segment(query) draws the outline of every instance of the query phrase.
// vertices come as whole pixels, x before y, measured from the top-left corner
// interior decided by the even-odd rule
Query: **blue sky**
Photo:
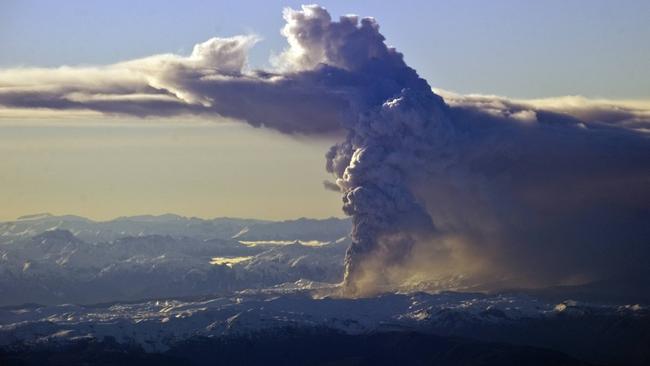
[[[642,0],[606,1],[549,0],[545,1],[465,1],[321,1],[333,15],[353,13],[377,18],[388,41],[406,55],[407,62],[434,86],[464,93],[488,93],[524,98],[569,95],[623,99],[650,98],[650,2]],[[104,2],[73,0],[62,2],[26,0],[5,0],[0,5],[0,67],[103,64],[165,52],[188,53],[194,44],[214,36],[227,36],[244,33],[256,33],[265,39],[252,51],[251,64],[260,67],[266,66],[270,53],[281,51],[285,45],[279,31],[283,24],[281,13],[283,6],[297,7],[303,2],[289,1],[131,1],[117,0]]]

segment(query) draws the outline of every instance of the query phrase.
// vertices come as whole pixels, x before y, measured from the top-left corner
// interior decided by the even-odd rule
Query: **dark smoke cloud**
[[[18,69],[0,71],[0,104],[10,108],[78,109],[139,116],[164,116],[187,114],[227,116],[290,134],[325,135],[347,132],[345,139],[329,149],[326,167],[337,181],[324,183],[326,187],[343,193],[343,211],[354,218],[353,243],[347,255],[344,291],[353,296],[424,281],[439,288],[525,286],[539,286],[581,283],[619,277],[648,277],[650,254],[650,108],[642,103],[597,101],[576,97],[523,101],[490,96],[462,96],[447,92],[434,93],[395,49],[387,46],[374,19],[345,16],[334,22],[323,7],[307,6],[298,11],[286,10],[283,33],[290,46],[277,58],[277,70],[257,71],[246,68],[246,52],[256,41],[255,37],[215,38],[196,46],[190,56],[162,55],[96,68]]]
[[[313,70],[281,74],[245,70],[247,51],[257,40],[251,36],[238,36],[230,38],[214,38],[195,46],[191,56],[161,55],[95,68],[13,69],[0,72],[0,105],[17,108],[47,108],[57,110],[88,109],[109,114],[121,114],[137,116],[169,116],[185,114],[214,115],[244,120],[255,126],[265,126],[287,133],[324,134],[338,131],[349,112],[349,102],[344,90],[334,90],[328,86],[328,79],[336,77],[338,70],[330,70],[324,65]]]

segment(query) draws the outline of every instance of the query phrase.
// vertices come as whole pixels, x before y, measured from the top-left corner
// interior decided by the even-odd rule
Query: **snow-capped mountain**
[[[0,346],[19,344],[35,346],[41,344],[64,344],[85,339],[102,339],[109,337],[123,344],[136,344],[151,352],[163,352],[182,342],[199,337],[222,337],[252,334],[265,330],[294,328],[329,329],[348,334],[364,334],[395,331],[410,331],[514,342],[530,343],[548,346],[548,339],[535,340],[532,335],[575,327],[574,339],[567,339],[567,333],[557,332],[555,337],[575,351],[575,344],[588,330],[579,328],[587,322],[614,332],[621,327],[646,327],[650,314],[646,307],[638,305],[624,306],[585,304],[569,300],[556,304],[518,293],[488,294],[447,292],[436,294],[419,293],[389,294],[363,299],[346,299],[329,296],[336,293],[336,286],[302,280],[296,282],[262,290],[235,292],[229,296],[186,299],[173,299],[83,306],[70,304],[49,306],[32,305],[0,308]],[[519,333],[526,329],[528,334],[524,336]],[[563,349],[561,344],[555,348]]]
[[[48,215],[37,215],[0,225],[2,241],[0,245],[0,305],[12,305],[30,302],[50,304],[65,303],[91,303],[121,300],[130,301],[148,298],[212,294],[251,288],[267,287],[304,278],[313,281],[340,281],[345,250],[349,244],[349,221],[337,219],[317,220],[302,219],[284,222],[266,222],[255,220],[223,219],[208,220],[190,219],[172,215],[125,218],[99,223],[73,216],[56,217]],[[98,238],[114,238],[99,242]]]
[[[123,217],[108,221],[96,221],[73,215],[56,216],[45,213],[20,217],[16,220],[0,224],[0,244],[14,240],[34,236],[49,230],[68,230],[78,238],[87,242],[104,242],[116,240],[120,238],[153,235],[167,235],[179,238],[186,237],[202,240],[237,238],[244,241],[275,240],[301,240],[306,241],[315,240],[324,241],[335,240],[349,234],[351,227],[349,219],[332,218],[320,220],[304,218],[277,222],[251,219],[227,218],[203,219],[193,217],[191,218],[170,214],[156,216],[150,215]]]
[[[0,346],[20,341],[36,342],[71,339],[84,336],[100,337],[111,336],[122,342],[135,341],[154,350],[161,350],[175,343],[193,336],[219,336],[228,334],[253,332],[265,328],[281,328],[287,326],[320,326],[338,329],[350,333],[360,333],[391,328],[416,328],[435,321],[448,321],[448,313],[454,311],[469,319],[488,322],[519,319],[523,317],[543,317],[558,311],[553,304],[547,304],[528,297],[504,296],[488,297],[477,294],[448,293],[433,295],[423,293],[407,294],[392,294],[365,299],[315,298],[298,287],[314,285],[305,281],[299,281],[291,291],[287,291],[287,285],[262,291],[237,293],[230,297],[219,297],[192,301],[182,300],[156,300],[126,304],[115,303],[104,305],[87,306],[71,305],[8,307],[0,310]]]
[[[250,336],[262,343],[281,337],[280,347],[289,347],[299,336],[294,337],[296,329],[321,340],[364,342],[378,334],[381,342],[402,341],[395,333],[471,338],[479,342],[503,342],[506,352],[520,352],[518,346],[534,346],[568,353],[573,357],[598,363],[641,364],[650,357],[645,347],[650,341],[650,315],[646,302],[629,301],[613,292],[595,292],[588,286],[494,293],[431,292],[426,283],[369,298],[349,299],[338,297],[338,284],[342,279],[344,258],[349,242],[350,221],[337,219],[316,220],[304,219],[282,222],[236,219],[203,220],[170,215],[123,218],[99,223],[76,216],[52,216],[43,213],[0,225],[0,363],[4,352],[22,360],[31,358],[37,348],[73,356],[75,343],[115,344],[120,353],[125,346],[151,352],[188,356],[195,344],[199,350],[212,349],[213,343],[231,350],[231,341],[245,348]],[[616,288],[627,281],[616,281],[612,285],[594,284],[599,289]],[[592,301],[574,301],[574,296],[591,297]],[[448,341],[452,350],[457,341]]]

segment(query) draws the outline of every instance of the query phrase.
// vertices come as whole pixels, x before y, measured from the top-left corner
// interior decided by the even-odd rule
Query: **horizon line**
[[[282,222],[304,220],[327,220],[331,219],[344,220],[349,220],[350,216],[340,216],[312,217],[302,216],[293,218],[275,219],[256,218],[250,217],[222,216],[209,217],[193,216],[187,216],[169,212],[160,214],[138,214],[117,216],[109,219],[98,219],[76,214],[53,214],[49,212],[41,212],[37,213],[21,215],[13,219],[5,220],[0,220],[0,223],[9,223],[19,221],[35,220],[48,217],[53,218],[74,217],[97,223],[116,221],[122,219],[145,218],[161,218],[165,216],[174,217],[187,220],[196,219],[206,221],[210,221],[222,219],[239,220],[252,220],[266,222]]]

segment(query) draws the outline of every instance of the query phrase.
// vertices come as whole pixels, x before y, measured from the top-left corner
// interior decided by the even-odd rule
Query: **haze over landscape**
[[[0,55],[0,205],[0,359],[11,364],[83,364],[93,360],[107,364],[223,364],[532,364],[644,364],[648,363],[650,279],[650,94],[650,47],[645,46],[650,8],[645,2],[552,2],[541,5],[502,1],[491,4],[470,1],[455,3],[414,3],[404,6],[358,2],[284,7],[281,18],[265,12],[271,1],[246,9],[230,4],[195,2],[182,7],[165,3],[149,14],[142,5],[67,3],[60,8],[37,2],[7,2],[5,14],[15,14],[1,29],[0,46],[11,51]],[[34,36],[50,25],[51,39],[86,45],[79,48],[41,44]],[[368,351],[396,341],[410,350],[388,356]],[[336,352],[308,351],[320,343]],[[289,350],[298,341],[305,351]],[[376,17],[361,17],[350,13],[366,12]]]

